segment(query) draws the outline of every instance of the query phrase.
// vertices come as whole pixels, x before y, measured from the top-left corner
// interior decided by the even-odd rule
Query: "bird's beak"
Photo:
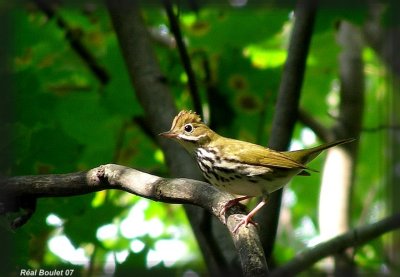
[[[177,136],[177,134],[170,131],[168,131],[166,132],[161,133],[158,135],[164,137],[169,138],[176,138]]]

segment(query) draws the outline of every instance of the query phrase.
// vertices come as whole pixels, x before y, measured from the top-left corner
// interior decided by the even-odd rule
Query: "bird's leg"
[[[232,232],[235,234],[239,227],[243,225],[246,226],[250,223],[254,225],[256,225],[256,224],[252,219],[255,214],[266,204],[268,199],[268,194],[267,196],[263,198],[263,199],[248,215],[239,222],[233,230]]]
[[[244,200],[254,197],[252,196],[244,196],[240,197],[230,200],[225,204],[220,213],[221,216],[225,214],[228,209],[237,204],[241,201]]]

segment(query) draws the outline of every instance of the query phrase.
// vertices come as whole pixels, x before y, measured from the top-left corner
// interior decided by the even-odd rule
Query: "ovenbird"
[[[159,135],[178,141],[196,160],[201,171],[208,182],[220,189],[236,195],[243,195],[226,203],[221,213],[242,200],[262,195],[263,200],[233,229],[235,233],[241,225],[254,224],[252,217],[266,204],[269,194],[281,188],[286,184],[296,175],[310,175],[304,170],[311,170],[306,165],[324,150],[331,147],[353,141],[353,139],[345,139],[318,146],[313,148],[294,151],[279,152],[259,145],[223,137],[217,134],[206,125],[196,113],[189,111],[181,111],[174,119],[170,130]]]

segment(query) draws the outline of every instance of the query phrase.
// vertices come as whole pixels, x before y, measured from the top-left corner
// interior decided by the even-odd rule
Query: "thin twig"
[[[90,51],[83,44],[81,40],[79,32],[71,28],[65,20],[61,16],[57,14],[53,6],[55,4],[47,0],[34,0],[34,1],[41,11],[50,19],[55,18],[58,26],[65,32],[65,36],[71,47],[85,63],[97,78],[102,85],[106,85],[109,81],[110,78],[108,72],[100,65],[98,63]]]
[[[188,78],[188,82],[189,88],[193,101],[195,111],[201,115],[202,115],[202,108],[200,96],[195,74],[192,67],[190,58],[185,44],[183,38],[180,28],[178,20],[175,15],[173,10],[173,6],[170,0],[163,0],[164,5],[170,24],[171,30],[174,35],[182,63]]]

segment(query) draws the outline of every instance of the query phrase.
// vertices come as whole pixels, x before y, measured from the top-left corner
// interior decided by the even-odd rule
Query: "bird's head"
[[[181,144],[191,153],[197,148],[201,146],[206,146],[211,140],[215,134],[206,124],[202,122],[200,116],[195,113],[196,112],[182,110],[175,118],[172,123],[171,129],[168,131],[160,134],[161,136],[169,138],[176,140]]]

